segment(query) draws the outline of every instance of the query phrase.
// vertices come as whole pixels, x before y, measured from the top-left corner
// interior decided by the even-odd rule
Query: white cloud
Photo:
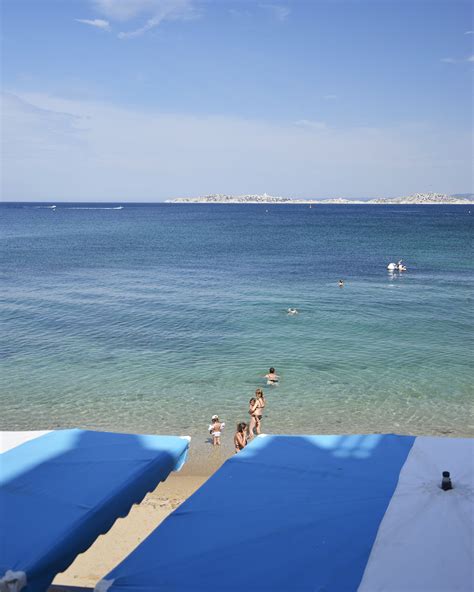
[[[443,58],[442,57],[441,62],[446,63],[450,63],[452,64],[457,63],[461,63],[465,61],[470,62],[474,62],[474,55],[471,55],[464,60],[464,59],[460,60],[452,58]]]
[[[85,24],[101,29],[109,31],[110,29],[110,24],[107,20],[99,19],[75,19],[77,22]]]
[[[229,15],[234,18],[239,18],[243,17],[247,18],[252,16],[252,12],[250,10],[241,8],[237,9],[235,8],[229,8],[228,11]]]
[[[96,9],[110,19],[124,22],[136,17],[144,12],[148,12],[154,9],[159,2],[151,0],[91,0]]]
[[[327,127],[326,123],[321,121],[310,120],[304,119],[299,120],[295,121],[295,125],[301,127],[313,130],[319,130],[326,129]]]
[[[468,30],[470,31],[467,31],[463,34],[467,35],[471,35],[474,34],[474,31],[472,30]]]
[[[289,7],[281,5],[271,4],[260,4],[261,7],[270,11],[273,17],[277,20],[281,22],[285,21],[291,12]]]
[[[102,14],[112,21],[118,21],[123,23],[140,18],[142,19],[141,25],[130,31],[123,31],[119,33],[118,38],[127,39],[138,37],[150,30],[160,25],[164,20],[186,20],[197,17],[197,10],[193,0],[93,0],[94,7]]]
[[[323,98],[326,100],[334,100],[338,98],[337,95],[333,94],[328,94],[323,96]]]
[[[7,162],[11,159],[30,161],[35,160],[40,153],[46,158],[54,157],[57,152],[80,146],[82,142],[81,132],[77,125],[83,122],[81,117],[58,109],[52,110],[38,106],[11,93],[1,93],[1,112],[3,121],[2,142],[2,153]]]
[[[359,127],[335,128],[306,120],[286,124],[219,116],[198,116],[134,111],[109,104],[80,100],[68,100],[43,94],[17,93],[17,96],[7,95],[4,107],[2,199],[109,200],[143,201],[218,192],[241,194],[267,191],[272,194],[307,197],[348,195],[359,196],[402,195],[429,186],[441,192],[470,191],[472,154],[469,132],[425,125],[407,124],[381,128]]]

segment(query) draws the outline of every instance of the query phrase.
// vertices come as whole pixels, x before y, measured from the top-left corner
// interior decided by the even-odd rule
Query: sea
[[[235,423],[248,420],[248,401],[258,387],[263,388],[268,402],[262,428],[265,433],[395,433],[425,435],[473,436],[473,312],[472,205],[337,205],[101,204],[4,203],[0,205],[1,249],[0,430],[56,429],[73,427],[141,433],[191,435],[197,444],[208,445],[207,427],[213,413],[228,424],[223,438],[231,441]],[[272,365],[281,377],[278,386],[267,386],[264,376]],[[387,264],[402,259],[408,270],[403,273],[388,273]],[[297,315],[288,315],[288,308],[297,308]]]

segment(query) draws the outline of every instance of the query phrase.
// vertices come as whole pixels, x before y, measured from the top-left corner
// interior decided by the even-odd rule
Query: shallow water
[[[472,361],[472,218],[466,206],[293,206],[164,204],[107,209],[77,205],[52,209],[4,204],[0,206],[1,223],[2,343],[0,354],[0,429],[37,429],[75,426],[137,432],[190,434],[200,443],[206,442],[209,417],[216,412],[228,423],[227,441],[236,422],[247,419],[247,402],[257,386],[263,386],[269,401],[263,429],[268,432],[328,433],[378,432],[473,435],[470,365]],[[282,376],[279,387],[267,387],[262,377],[272,364]],[[403,275],[387,273],[386,264],[403,258],[409,270]],[[288,307],[296,307],[300,313],[293,318],[285,313]],[[346,281],[343,289],[336,284],[341,277]]]

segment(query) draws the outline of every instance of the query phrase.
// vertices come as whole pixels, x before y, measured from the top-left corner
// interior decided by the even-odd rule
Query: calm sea
[[[269,402],[263,430],[267,432],[331,433],[372,432],[473,435],[471,369],[473,345],[472,290],[472,216],[468,206],[338,206],[193,205],[181,204],[127,205],[117,210],[111,205],[57,204],[56,208],[4,203],[1,207],[1,274],[0,429],[42,429],[75,426],[136,432],[189,434],[204,442],[210,415],[217,413],[230,424],[247,419],[247,402],[257,386],[263,386]],[[282,375],[279,387],[266,387],[263,377],[271,364]],[[409,270],[403,275],[387,273],[386,264],[403,258]],[[287,316],[288,306],[299,309],[298,316]],[[345,279],[345,288],[338,288],[338,279]]]

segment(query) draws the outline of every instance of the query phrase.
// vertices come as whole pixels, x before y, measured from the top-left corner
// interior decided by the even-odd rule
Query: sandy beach
[[[52,584],[85,587],[92,587],[128,555],[174,510],[200,487],[222,464],[233,453],[228,441],[225,446],[217,447],[209,446],[197,452],[191,448],[187,462],[179,473],[173,473],[152,492],[147,495],[140,504],[133,506],[129,514],[123,518],[119,518],[107,533],[98,537],[94,544],[85,552],[79,555],[66,571],[57,575]]]

